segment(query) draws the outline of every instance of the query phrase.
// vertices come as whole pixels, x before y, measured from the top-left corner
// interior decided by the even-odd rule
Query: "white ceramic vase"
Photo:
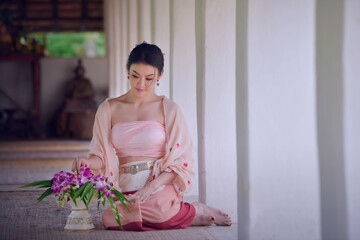
[[[95,228],[93,224],[91,216],[83,201],[81,201],[79,197],[76,201],[77,205],[76,207],[74,203],[71,199],[69,202],[72,208],[72,212],[70,214],[67,219],[67,222],[64,228],[65,230],[72,231],[89,231],[94,229]]]

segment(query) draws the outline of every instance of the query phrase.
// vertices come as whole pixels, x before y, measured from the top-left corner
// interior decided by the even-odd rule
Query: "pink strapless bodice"
[[[119,158],[133,156],[156,157],[160,157],[164,156],[165,152],[165,141],[166,143],[165,127],[158,122],[154,121],[133,121],[129,122],[119,122],[115,124],[112,128],[111,133],[111,140],[116,153]]]

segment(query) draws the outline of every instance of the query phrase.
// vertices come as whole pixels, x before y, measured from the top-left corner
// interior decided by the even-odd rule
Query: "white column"
[[[170,92],[170,33],[170,7],[169,0],[152,0],[152,17],[153,21],[152,26],[152,42],[160,47],[164,54],[164,59],[165,63],[164,68],[164,73],[162,78],[160,82],[160,86],[155,88],[155,92],[160,95],[164,95],[171,99]]]
[[[118,64],[118,68],[122,69],[120,78],[121,77],[120,82],[121,80],[123,88],[124,90],[120,93],[122,94],[126,93],[128,90],[130,85],[128,80],[127,77],[128,76],[127,69],[127,62],[129,53],[128,46],[129,45],[128,40],[128,21],[127,23],[128,15],[128,1],[126,0],[121,0],[121,10],[120,14],[121,28],[121,38],[117,40],[118,43],[121,49],[121,61],[119,66]]]
[[[248,20],[248,0],[237,0],[236,11],[236,126],[237,140],[236,138],[237,146],[237,173],[238,179],[237,184],[238,194],[237,192],[238,204],[238,239],[245,240],[249,239],[250,214],[249,210],[250,202],[249,188],[250,190],[249,179],[249,157],[248,153],[249,145],[249,137],[248,106],[249,105],[248,98]]]
[[[197,133],[198,137],[197,141],[198,145],[198,158],[199,191],[199,201],[205,203],[206,203],[206,175],[205,152],[205,124],[204,126],[205,118],[205,88],[204,90],[205,82],[205,0],[199,0],[195,2],[195,20],[196,54],[196,91],[197,123]]]
[[[139,26],[139,42],[141,42],[145,41],[149,43],[150,43],[152,39],[151,32],[151,28],[152,24],[151,19],[152,19],[151,14],[151,0],[139,0]]]
[[[197,161],[197,127],[196,104],[196,65],[195,42],[195,5],[193,0],[174,0],[172,7],[173,7],[173,23],[172,27],[173,43],[171,67],[172,71],[172,85],[173,99],[181,108],[192,136],[194,149],[193,156]],[[196,177],[193,181],[193,190],[188,194],[198,196],[198,168],[196,163],[195,169]]]
[[[317,88],[318,136],[321,200],[322,237],[330,240],[347,239],[347,232],[348,226],[346,213],[347,211],[344,148],[344,125],[343,121],[344,117],[343,65],[341,57],[343,50],[343,24],[344,20],[343,5],[343,0],[332,1],[318,0],[316,8],[317,19],[316,24],[316,32],[317,36],[316,41]]]
[[[138,1],[132,0],[127,0],[128,10],[127,27],[128,47],[128,54],[139,42],[139,34],[140,30],[139,25],[139,14]]]
[[[360,40],[360,1],[350,0],[345,0],[344,3],[344,45],[343,49],[344,77],[344,91],[344,141],[346,188],[347,192],[346,196],[347,198],[348,240],[355,240],[360,239],[360,230],[359,226],[360,218],[360,187],[359,189],[360,177],[359,173],[360,167],[360,87],[360,44],[359,46]]]
[[[204,152],[206,183],[206,204],[222,209],[230,215],[234,222],[236,222],[237,216],[237,181],[236,133],[235,110],[235,11],[236,4],[235,0],[218,1],[214,0],[204,1],[204,15],[203,54],[204,63],[199,70],[204,72],[204,78],[202,82],[203,86],[197,86],[203,88],[203,97],[199,101],[204,101],[200,110],[204,112],[202,127],[204,129],[203,134],[204,146],[201,147]]]
[[[321,239],[320,222],[319,185],[319,174],[317,152],[316,108],[315,49],[315,0],[297,1],[289,1],[277,0],[273,1],[261,0],[249,1],[248,18],[248,86],[249,144],[248,161],[249,165],[250,239],[308,239]]]
[[[124,20],[123,15],[118,13],[124,13],[123,8],[124,1],[114,0],[105,0],[104,5],[104,20],[107,43],[108,73],[109,71],[109,97],[115,97],[121,95],[127,91],[126,71],[125,64],[126,66],[126,59],[124,62],[124,54],[123,43],[125,38],[123,34],[124,34],[124,28],[128,24],[122,20]]]
[[[105,27],[107,38],[107,52],[109,67],[109,96],[114,97],[123,94],[128,90],[128,85],[126,67],[127,59],[130,52],[135,46],[143,41],[156,44],[164,51],[165,64],[164,69],[165,71],[159,87],[154,88],[158,94],[170,97],[170,35],[170,7],[169,0],[141,0],[137,1],[131,0],[105,0],[104,10],[105,22]]]

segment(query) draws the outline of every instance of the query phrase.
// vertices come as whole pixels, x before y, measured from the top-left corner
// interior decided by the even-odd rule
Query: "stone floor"
[[[39,204],[35,204],[36,199],[40,196],[43,190],[32,188],[22,189],[18,186],[37,180],[49,179],[57,172],[61,170],[69,171],[69,161],[65,160],[59,163],[52,159],[33,159],[31,164],[22,159],[21,161],[6,159],[3,155],[0,159],[0,239],[57,239],[121,239],[169,239],[173,240],[182,239],[186,240],[199,239],[237,239],[237,227],[236,223],[229,227],[210,226],[206,227],[190,227],[186,229],[145,232],[126,232],[105,230],[102,225],[101,220],[101,215],[105,208],[101,206],[98,211],[95,203],[90,206],[90,212],[95,226],[95,230],[88,232],[69,232],[64,230],[67,217],[70,213],[69,207],[63,208],[57,206],[54,197],[50,196],[46,198]],[[187,196],[185,200],[191,202],[196,199],[196,196]]]

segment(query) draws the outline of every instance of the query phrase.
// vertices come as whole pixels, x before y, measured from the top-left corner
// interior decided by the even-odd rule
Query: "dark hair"
[[[164,59],[163,54],[160,48],[154,44],[142,43],[138,45],[131,51],[127,63],[127,68],[130,69],[131,65],[137,63],[142,63],[150,65],[157,68],[159,72],[160,75],[162,71],[164,66]]]

